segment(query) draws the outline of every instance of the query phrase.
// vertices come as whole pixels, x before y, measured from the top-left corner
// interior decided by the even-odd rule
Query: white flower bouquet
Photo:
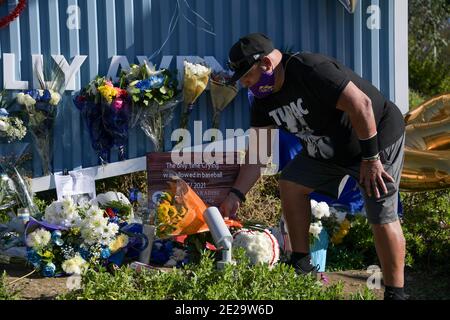
[[[184,78],[183,89],[184,111],[181,119],[180,128],[186,129],[188,127],[189,117],[192,112],[194,104],[202,93],[206,90],[211,72],[210,68],[202,64],[195,64],[185,61],[184,64]]]
[[[311,239],[311,244],[316,240],[318,240],[323,229],[327,232],[333,244],[337,244],[341,243],[343,238],[348,234],[350,227],[350,223],[348,219],[346,219],[347,212],[336,208],[328,206],[327,202],[318,202],[314,200],[311,200],[311,211],[313,219],[309,231],[312,236]]]
[[[26,228],[27,259],[43,276],[52,277],[61,274],[80,274],[89,268],[108,263],[112,256],[128,246],[129,239],[127,235],[120,233],[119,220],[109,215],[106,210],[102,209],[96,205],[88,204],[76,205],[70,197],[58,202],[54,202],[47,207],[42,221],[31,219]]]
[[[23,122],[20,118],[11,116],[6,109],[0,107],[0,138],[6,138],[8,143],[22,140],[26,136],[27,132],[26,128],[23,123]]]

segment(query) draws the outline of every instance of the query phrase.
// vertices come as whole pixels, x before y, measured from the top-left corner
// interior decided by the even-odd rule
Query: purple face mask
[[[249,88],[249,89],[253,94],[256,98],[264,98],[268,96],[272,93],[273,93],[275,82],[275,76],[274,72],[263,72],[259,80],[256,84]]]

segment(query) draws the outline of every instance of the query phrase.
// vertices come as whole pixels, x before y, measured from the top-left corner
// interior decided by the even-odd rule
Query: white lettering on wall
[[[4,89],[11,90],[27,90],[29,85],[28,81],[24,81],[16,80],[15,76],[16,72],[15,67],[16,67],[15,54],[5,53],[3,56],[3,71],[4,75],[3,83]]]
[[[170,69],[174,61],[176,61],[180,86],[184,75],[184,61],[186,60],[194,63],[203,62],[216,71],[221,71],[224,69],[217,60],[213,56],[208,56],[203,59],[197,56],[163,56],[159,68]],[[75,55],[70,65],[63,55],[52,55],[52,58],[65,74],[66,82],[66,90],[69,91],[79,90],[75,76],[81,69],[81,67],[88,57],[85,55]],[[16,55],[12,53],[3,53],[3,88],[9,90],[25,90],[30,89],[29,81],[16,79]],[[129,70],[130,64],[126,56],[113,56],[106,76],[114,81],[118,80],[119,70]],[[47,69],[43,62],[44,58],[41,54],[32,55],[33,75],[31,79],[33,88],[37,89],[40,88],[37,78],[38,72],[43,80],[43,70]],[[145,60],[149,65],[153,65],[146,56],[137,56],[136,59],[141,65]],[[24,77],[23,73],[20,77]]]
[[[72,91],[77,90],[75,74],[78,73],[81,67],[87,58],[89,56],[81,55],[75,56],[71,64],[68,63],[64,56],[60,55],[52,55],[52,57],[55,62],[61,69],[65,75],[66,83],[66,90]]]

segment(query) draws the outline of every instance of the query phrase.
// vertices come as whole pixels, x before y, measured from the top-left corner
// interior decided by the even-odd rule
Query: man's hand
[[[238,197],[232,193],[230,193],[225,200],[224,200],[219,209],[224,218],[228,218],[235,219],[236,217],[237,210],[238,210],[240,206],[240,202]]]
[[[385,195],[389,192],[383,180],[383,176],[387,181],[394,183],[394,179],[385,171],[383,166],[380,160],[374,161],[362,161],[360,169],[360,185],[364,187],[368,196],[372,197],[373,194],[378,200],[380,197],[380,193],[379,186]]]

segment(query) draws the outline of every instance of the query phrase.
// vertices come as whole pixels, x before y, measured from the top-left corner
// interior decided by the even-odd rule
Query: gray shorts
[[[280,179],[296,183],[312,189],[317,192],[337,199],[340,185],[345,176],[349,175],[359,182],[359,177],[360,163],[347,167],[343,167],[335,164],[317,160],[300,153],[288,164],[282,172]],[[404,144],[405,138],[403,135],[397,142],[381,151],[380,156],[386,172],[394,178],[395,184],[384,180],[389,193],[385,194],[380,190],[381,198],[368,197],[363,187],[359,187],[364,198],[367,217],[370,224],[386,224],[394,222],[398,220],[398,192],[404,158]]]

